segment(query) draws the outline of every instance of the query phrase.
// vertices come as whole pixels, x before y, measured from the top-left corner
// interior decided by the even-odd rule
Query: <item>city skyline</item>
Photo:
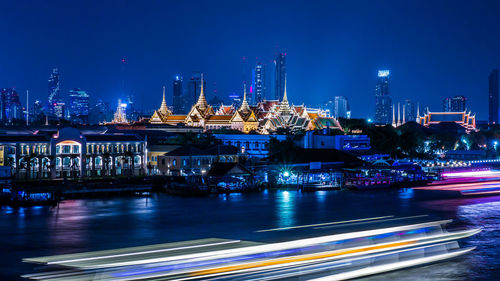
[[[291,100],[316,105],[342,95],[352,100],[365,100],[366,102],[351,104],[353,118],[366,118],[374,115],[373,95],[377,69],[391,69],[391,99],[396,100],[409,99],[436,110],[441,108],[441,100],[446,97],[460,95],[467,96],[468,108],[477,113],[479,120],[487,120],[488,98],[488,74],[500,64],[500,42],[488,27],[499,21],[494,15],[500,8],[498,3],[484,1],[473,7],[459,2],[451,9],[443,3],[439,4],[411,3],[406,5],[383,2],[377,6],[366,1],[359,9],[348,3],[315,3],[301,13],[310,20],[307,25],[285,23],[273,18],[271,12],[280,2],[262,3],[262,12],[248,5],[222,2],[223,11],[217,11],[207,3],[199,3],[203,10],[216,15],[223,13],[239,18],[241,30],[247,30],[239,40],[222,41],[221,33],[228,32],[237,39],[238,29],[222,26],[200,11],[189,16],[187,4],[153,3],[142,10],[154,19],[144,21],[144,30],[138,26],[139,17],[131,15],[134,5],[119,8],[105,2],[98,10],[92,2],[85,5],[66,5],[62,2],[53,2],[43,7],[16,3],[5,3],[3,10],[12,12],[5,15],[5,37],[11,43],[0,46],[0,87],[16,88],[23,102],[26,89],[30,89],[30,101],[47,99],[47,78],[53,67],[59,68],[61,79],[61,93],[66,95],[72,88],[80,88],[89,94],[93,103],[101,98],[113,105],[118,98],[126,99],[127,93],[120,93],[124,74],[131,92],[136,98],[136,106],[143,110],[155,108],[155,101],[161,98],[162,86],[166,86],[170,106],[172,93],[172,79],[179,73],[186,77],[197,71],[204,72],[208,81],[207,98],[211,98],[215,82],[220,96],[241,92],[242,65],[246,65],[248,77],[258,61],[263,61],[269,75],[275,76],[272,61],[278,52],[287,52],[288,91]],[[343,8],[347,15],[356,14],[356,18],[346,26],[344,17],[309,18],[313,14],[336,7]],[[90,17],[96,18],[96,23],[84,27],[71,20],[77,10],[89,12],[79,20],[90,22]],[[244,21],[256,13],[261,14],[264,20],[253,27]],[[298,3],[292,3],[282,9],[283,16],[292,16]],[[273,93],[272,78],[267,77],[267,100]],[[432,17],[425,23],[423,18],[445,10],[449,12],[441,17]],[[207,26],[194,25],[189,21],[198,16]],[[178,42],[168,44],[164,36],[177,36]],[[368,15],[371,8],[381,10],[383,16]],[[27,15],[22,23],[13,16],[19,12]],[[272,26],[259,37],[254,36],[264,26]],[[463,14],[468,11],[468,27],[462,23]],[[34,33],[45,30],[54,30],[43,37]],[[402,33],[411,30],[422,36],[410,36]],[[128,67],[125,75],[121,70],[124,58]],[[478,53],[473,61],[466,55],[472,52]],[[20,43],[40,47],[25,49]],[[365,43],[377,38],[377,46]],[[197,48],[199,42],[204,42],[204,48]],[[320,32],[325,23],[329,27]],[[110,32],[118,26],[119,32]],[[445,38],[437,37],[442,33],[446,34]],[[123,15],[129,15],[126,22]]]

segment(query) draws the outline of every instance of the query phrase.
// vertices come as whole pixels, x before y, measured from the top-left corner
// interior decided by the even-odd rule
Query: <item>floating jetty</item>
[[[475,248],[461,248],[457,240],[476,234],[480,229],[462,230],[448,232],[444,226],[452,221],[446,220],[383,228],[274,243],[265,244],[245,241],[214,238],[190,241],[102,251],[24,259],[23,262],[46,265],[48,270],[42,272],[21,276],[34,280],[217,280],[269,280],[304,277],[310,280],[345,280],[439,261],[463,255]]]

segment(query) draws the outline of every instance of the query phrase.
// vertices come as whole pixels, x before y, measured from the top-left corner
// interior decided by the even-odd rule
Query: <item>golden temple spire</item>
[[[248,105],[247,98],[246,87],[246,83],[244,83],[244,94],[242,103],[240,109],[240,111],[249,112],[250,110],[249,103]]]
[[[203,73],[201,73],[201,89],[199,98],[196,105],[200,108],[203,109],[209,108],[208,107],[208,105],[206,99],[204,95],[204,86],[203,77]]]
[[[165,92],[165,86],[163,86],[163,98],[160,109],[158,110],[163,114],[167,114],[168,112],[168,108],[166,103]]]
[[[287,96],[286,83],[287,79],[286,78],[286,73],[285,76],[284,91],[283,102],[286,102],[288,104]]]

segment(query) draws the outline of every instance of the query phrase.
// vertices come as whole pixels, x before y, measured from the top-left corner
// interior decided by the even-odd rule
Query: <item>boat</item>
[[[461,248],[457,241],[478,233],[482,229],[466,229],[449,231],[444,227],[452,220],[442,220],[381,228],[272,243],[258,243],[246,241],[219,239],[215,238],[85,253],[23,259],[24,262],[48,265],[54,270],[61,267],[65,270],[53,272],[49,271],[21,276],[36,280],[51,280],[64,274],[65,278],[85,280],[99,276],[99,280],[254,280],[271,280],[294,277],[320,281],[327,280],[342,280],[356,278],[450,259],[471,252],[475,247]]]

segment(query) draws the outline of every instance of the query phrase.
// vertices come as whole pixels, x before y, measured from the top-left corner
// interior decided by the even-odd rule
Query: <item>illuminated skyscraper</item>
[[[416,115],[416,110],[415,103],[408,99],[406,99],[403,104],[402,110],[403,110],[402,114],[404,119],[402,121],[403,124],[410,121],[415,121],[417,116]]]
[[[443,102],[443,111],[446,112],[462,112],[466,110],[466,98],[463,96],[457,96],[453,97],[449,97],[444,99]]]
[[[257,64],[254,70],[254,74],[255,78],[254,83],[255,83],[253,91],[254,93],[253,101],[254,103],[258,103],[264,100],[266,96],[265,73],[265,66],[261,63],[257,63]]]
[[[498,124],[499,116],[499,69],[495,69],[490,73],[489,78],[489,119],[488,117],[489,124]]]
[[[62,103],[62,101],[60,97],[60,80],[58,68],[53,68],[52,72],[49,79],[48,80],[48,112],[52,115],[54,115],[60,118],[61,118],[63,114],[58,115],[60,108],[61,105],[58,106],[58,103]]]
[[[374,120],[376,124],[391,124],[392,120],[392,100],[389,94],[389,74],[390,74],[389,70],[378,70],[378,78],[375,90],[375,115]]]
[[[178,75],[176,75],[173,81],[173,110],[175,114],[185,114],[186,112],[186,107],[184,102],[183,101],[183,80],[182,76]]]
[[[285,85],[286,69],[286,54],[284,53],[279,53],[276,58],[274,62],[275,64],[275,89],[274,98],[275,100],[279,100],[284,94]]]
[[[78,123],[89,124],[89,95],[85,92],[80,89],[76,88],[69,92],[69,105],[70,117],[72,122]]]
[[[347,97],[343,96],[335,96],[333,103],[333,111],[332,113],[333,117],[338,118],[348,118],[350,117],[348,100]]]
[[[1,98],[0,99],[2,104],[1,107],[2,114],[1,118],[3,122],[10,122],[16,119],[23,119],[22,112],[22,107],[20,102],[20,98],[16,90],[12,88],[4,88],[0,90],[0,94]]]

